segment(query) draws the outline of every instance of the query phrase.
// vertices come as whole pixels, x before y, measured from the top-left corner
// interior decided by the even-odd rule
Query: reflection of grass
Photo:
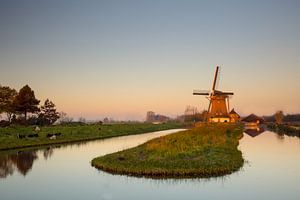
[[[300,126],[290,126],[293,128],[297,130],[300,130]]]
[[[207,177],[225,175],[237,170],[242,166],[244,162],[241,151],[237,150],[238,142],[243,134],[243,130],[241,126],[232,124],[209,124],[189,130],[176,133],[166,136],[154,139],[137,147],[96,158],[92,160],[92,165],[105,171],[117,174],[123,174],[137,176],[142,176],[159,178],[170,177]]]
[[[137,134],[155,131],[177,128],[180,128],[184,125],[177,123],[169,123],[156,125],[145,123],[134,123],[130,124],[123,124],[101,125],[87,125],[79,126],[81,125],[73,126],[59,126],[41,127],[41,131],[39,131],[39,137],[33,138],[26,137],[22,139],[18,139],[17,136],[18,134],[25,135],[34,134],[34,127],[19,127],[21,126],[12,127],[0,128],[0,150],[29,147],[34,146],[72,142],[80,141],[113,137],[117,136]],[[55,133],[61,133],[61,136],[58,136],[55,140],[51,140],[47,138],[47,134],[52,134]]]

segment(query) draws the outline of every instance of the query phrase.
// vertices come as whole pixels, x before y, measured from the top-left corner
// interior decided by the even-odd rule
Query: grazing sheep
[[[57,139],[56,138],[56,137],[57,136],[53,135],[48,139],[53,140]]]
[[[50,138],[54,136],[55,136],[56,139],[57,136],[61,136],[63,134],[59,133],[54,133],[52,134],[47,134],[47,137]]]

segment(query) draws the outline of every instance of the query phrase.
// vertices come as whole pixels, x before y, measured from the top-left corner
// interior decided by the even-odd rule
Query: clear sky
[[[76,118],[82,116],[88,119],[101,119],[106,116],[118,119],[143,119],[148,110],[172,116],[182,114],[187,104],[197,106],[199,110],[206,109],[209,103],[203,96],[192,96],[193,89],[210,89],[215,68],[218,63],[222,68],[219,89],[235,92],[230,104],[243,115],[253,113],[260,114],[271,114],[280,109],[290,113],[300,112],[300,1],[292,0],[225,1],[158,0],[132,0],[81,1],[71,0],[32,1],[0,0],[0,84],[11,86],[18,90],[27,83],[35,92],[37,97],[43,101],[48,98],[52,99],[59,109]]]

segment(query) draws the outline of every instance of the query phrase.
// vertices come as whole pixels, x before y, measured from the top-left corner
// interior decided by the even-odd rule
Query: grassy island
[[[35,131],[35,126],[24,127],[26,126],[11,126],[3,128],[0,128],[0,150],[6,150],[11,149],[22,148],[55,144],[60,144],[64,143],[84,141],[97,139],[101,139],[119,136],[138,134],[149,132],[178,128],[182,128],[184,124],[176,123],[171,123],[159,124],[155,125],[150,123],[130,123],[126,124],[120,124],[88,125],[57,125],[53,126],[41,127],[39,131]],[[48,137],[51,135],[56,135],[55,138]]]
[[[96,158],[92,160],[92,165],[97,168],[110,173],[115,174],[150,177],[155,178],[167,178],[172,177],[177,178],[200,177],[211,177],[229,174],[241,168],[244,162],[241,151],[237,149],[239,143],[239,139],[243,137],[243,130],[242,126],[234,124],[204,124],[199,127],[165,136],[151,140],[137,147]]]

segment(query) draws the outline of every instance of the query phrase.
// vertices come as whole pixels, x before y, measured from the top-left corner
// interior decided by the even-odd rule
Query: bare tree
[[[81,117],[77,120],[80,122],[86,124],[86,119],[83,117]]]
[[[71,123],[73,120],[73,118],[68,116],[67,113],[63,112],[60,112],[59,115],[60,119],[59,117],[59,122],[60,124]]]
[[[196,116],[199,115],[197,108],[197,107],[192,106],[188,105],[185,110],[184,113],[184,119],[187,123],[189,121],[192,122],[198,121],[197,120],[198,117]]]

